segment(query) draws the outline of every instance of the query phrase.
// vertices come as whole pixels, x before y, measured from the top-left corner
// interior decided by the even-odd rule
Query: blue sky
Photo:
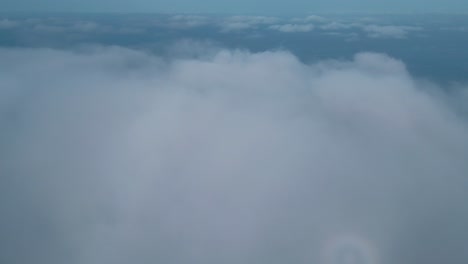
[[[230,1],[224,0],[202,0],[198,1],[188,0],[109,0],[45,0],[41,1],[31,0],[2,0],[0,3],[0,10],[7,11],[19,11],[23,12],[40,11],[74,11],[81,12],[85,11],[96,12],[174,12],[201,13],[272,13],[276,14],[287,13],[335,12],[369,12],[382,13],[389,12],[393,13],[424,12],[468,12],[468,1],[464,0],[448,0],[444,1],[426,0],[396,0],[392,1],[386,0],[318,0],[314,1],[302,0],[274,1],[259,0],[255,1],[247,0]]]

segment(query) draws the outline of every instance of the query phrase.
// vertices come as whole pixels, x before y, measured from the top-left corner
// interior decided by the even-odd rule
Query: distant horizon
[[[254,2],[240,0],[235,2],[206,0],[194,2],[185,0],[160,0],[156,1],[142,0],[129,1],[125,0],[98,0],[94,1],[84,0],[80,1],[72,0],[63,1],[51,0],[41,1],[40,5],[30,0],[3,0],[0,4],[0,12],[49,13],[133,13],[170,13],[205,14],[270,14],[281,15],[314,13],[319,14],[441,14],[468,14],[468,2],[460,0],[448,0],[443,2],[435,1],[407,0],[387,2],[368,0],[351,0],[345,1],[339,0],[317,1],[291,0],[287,2],[258,0]]]
[[[468,16],[468,11],[458,12],[445,12],[441,11],[427,12],[419,11],[397,12],[365,12],[357,11],[329,12],[324,11],[308,12],[287,12],[283,13],[269,12],[197,12],[191,12],[149,11],[146,12],[142,11],[66,11],[68,10],[60,11],[31,11],[17,10],[5,11],[0,11],[0,15],[17,14],[23,14],[27,15],[34,14],[62,14],[66,15],[71,14],[75,14],[79,15],[86,14],[108,15],[106,14],[116,15],[120,14],[131,15],[185,15],[227,16],[233,15],[236,16],[276,16],[281,17],[319,15],[319,16],[336,15],[363,15],[376,16],[409,15],[429,15]]]

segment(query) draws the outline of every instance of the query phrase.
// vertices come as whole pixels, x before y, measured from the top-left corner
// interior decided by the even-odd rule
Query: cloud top
[[[462,241],[466,241],[466,183],[468,148],[467,118],[457,112],[449,98],[432,85],[422,84],[409,75],[403,62],[381,54],[363,53],[348,61],[329,60],[306,65],[286,51],[256,53],[234,50],[209,51],[205,57],[165,59],[138,51],[114,47],[102,47],[76,51],[63,51],[47,49],[0,49],[0,158],[1,259],[7,263],[180,263],[332,263],[337,259],[363,256],[366,261],[376,263],[434,263],[447,258],[458,264],[467,257]]]

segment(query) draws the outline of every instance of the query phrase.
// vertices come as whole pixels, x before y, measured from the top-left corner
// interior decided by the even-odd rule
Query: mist
[[[465,263],[468,258],[468,210],[467,201],[468,147],[466,97],[410,75],[403,62],[383,54],[359,53],[351,61],[330,60],[304,64],[287,51],[252,53],[247,51],[207,48],[195,56],[159,56],[120,47],[96,47],[72,50],[2,48],[0,55],[0,263],[59,263],[94,264],[117,263],[206,264],[223,263],[416,264]]]

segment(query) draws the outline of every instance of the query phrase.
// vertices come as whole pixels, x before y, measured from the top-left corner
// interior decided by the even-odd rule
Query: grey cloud
[[[71,37],[75,37],[79,34],[129,34],[144,33],[148,27],[153,26],[149,23],[138,21],[130,21],[124,24],[114,24],[111,22],[103,20],[101,21],[92,19],[72,18],[74,17],[68,18],[59,16],[57,17],[40,17],[32,19],[19,20],[11,20],[5,19],[0,22],[0,28],[14,28],[18,32],[24,36],[31,35],[54,35],[75,34]],[[64,38],[70,37],[69,35]]]
[[[129,27],[129,26],[116,29],[108,25],[103,25],[98,23],[94,21],[77,21],[68,26],[66,30],[74,32],[93,33],[101,33],[116,32],[121,31],[128,30],[133,27]]]
[[[314,15],[310,15],[306,17],[305,20],[308,21],[323,22],[327,21],[327,18],[320,16]]]
[[[272,24],[281,20],[275,17],[261,16],[231,16],[222,19],[220,23],[221,31],[224,32],[239,31],[254,28],[261,26]]]
[[[233,16],[225,18],[227,21],[236,22],[247,22],[251,24],[272,24],[279,21],[279,18],[275,17],[265,16]]]
[[[332,31],[323,33],[329,36],[339,37],[344,39],[344,41],[349,42],[359,41],[360,39],[360,38],[359,34],[352,32],[339,32]]]
[[[308,15],[310,16],[302,17],[297,17],[290,19],[291,22],[296,23],[311,23],[309,22],[318,23],[324,23],[328,21],[329,19],[325,17],[316,15]]]
[[[43,21],[32,26],[32,28],[34,31],[46,33],[77,33],[75,32],[84,33],[102,33],[117,32],[120,30],[114,28],[110,26],[101,25],[95,22],[91,21],[76,21],[69,23],[51,23],[47,21]]]
[[[468,27],[464,26],[459,26],[453,27],[453,26],[451,27],[442,27],[439,29],[446,31],[457,31],[466,32],[468,31]]]
[[[359,258],[358,263],[465,263],[468,211],[466,204],[468,141],[467,120],[447,98],[427,91],[427,87],[438,89],[435,85],[423,84],[411,77],[402,62],[381,54],[361,53],[350,61],[323,61],[306,66],[288,52],[209,51],[205,57],[164,59],[134,50],[104,47],[73,52],[44,49],[0,49],[0,211],[0,259],[2,263],[166,263],[348,263],[345,259]]]
[[[335,21],[328,23],[320,26],[321,29],[326,30],[345,30],[360,26],[360,24],[354,23],[346,23]]]
[[[320,25],[319,28],[325,31],[330,31],[338,33],[340,31],[362,30],[369,38],[385,38],[402,39],[407,38],[410,33],[421,31],[424,29],[418,26],[396,25],[386,25],[372,24],[364,23],[364,18],[358,21],[360,22],[344,21],[334,21]],[[367,19],[369,23],[372,20]]]
[[[17,27],[20,23],[18,21],[7,19],[1,19],[0,22],[0,29],[9,29]]]
[[[244,30],[249,29],[255,26],[255,25],[252,24],[247,22],[230,22],[226,21],[226,22],[221,23],[222,32],[227,32]]]
[[[175,15],[169,19],[169,25],[173,27],[184,28],[188,28],[204,26],[210,22],[210,20],[208,17],[196,15]]]

